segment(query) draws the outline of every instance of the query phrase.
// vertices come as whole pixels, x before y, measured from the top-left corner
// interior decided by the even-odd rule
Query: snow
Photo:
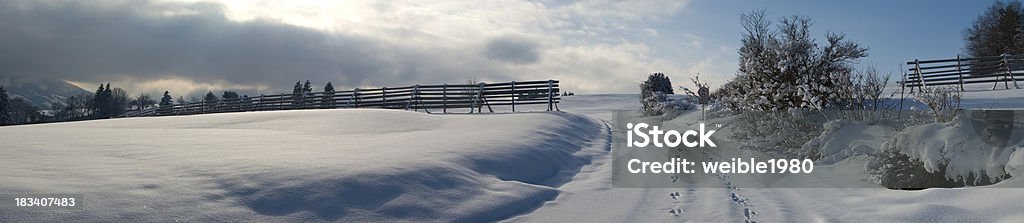
[[[564,113],[527,113],[492,115],[438,115],[392,110],[353,109],[234,113],[188,116],[122,119],[8,127],[0,128],[0,140],[5,142],[0,161],[0,193],[77,193],[85,196],[83,209],[66,212],[44,212],[21,209],[0,210],[0,222],[42,221],[47,222],[88,221],[335,221],[493,221],[528,212],[559,194],[557,188],[589,161],[586,154],[604,150],[605,129],[600,121]]]
[[[846,123],[832,123],[832,132],[822,134],[820,148],[837,156],[834,160],[821,161],[812,175],[790,175],[779,182],[795,182],[800,185],[780,185],[776,188],[759,188],[754,179],[736,174],[724,177],[719,188],[704,187],[693,184],[681,184],[676,188],[611,188],[611,167],[605,157],[600,157],[562,188],[565,192],[536,211],[511,219],[516,222],[552,222],[575,221],[587,222],[670,221],[701,222],[740,222],[749,220],[771,222],[820,222],[824,221],[857,222],[918,222],[923,221],[1016,222],[1024,215],[1019,213],[1024,207],[1019,200],[1024,190],[1015,178],[991,186],[946,189],[929,189],[918,191],[903,191],[886,189],[868,181],[863,169],[868,157],[843,152],[861,153],[857,148],[877,150],[885,140],[870,140],[874,137],[892,138],[893,130],[881,126]],[[704,155],[714,160],[728,159],[738,154],[748,157],[772,157],[756,151],[742,150],[726,141],[719,141],[718,150],[710,150]],[[700,116],[696,113],[691,113],[664,124],[681,124]],[[1024,155],[1019,151],[1005,168],[1021,168],[1013,162],[1024,164]],[[713,123],[729,123],[730,117],[708,120]],[[728,135],[731,130],[723,129],[717,134]]]
[[[824,130],[819,136],[812,139],[803,145],[802,151],[818,150],[822,157],[816,161],[819,164],[832,164],[850,157],[858,155],[870,154],[875,152],[882,148],[880,145],[883,141],[877,139],[885,138],[893,133],[890,128],[878,125],[871,126],[859,123],[853,123],[843,120],[832,120],[824,125]]]
[[[934,123],[911,127],[897,134],[893,139],[885,143],[884,148],[893,148],[913,158],[917,158],[923,162],[925,169],[931,172],[944,170],[948,179],[961,179],[970,176],[980,176],[985,175],[993,179],[1001,179],[1005,173],[1004,168],[1013,152],[1020,146],[1013,142],[1024,142],[1024,113],[1012,111],[998,113],[969,110],[949,123]],[[1008,114],[1007,117],[985,117],[998,115],[995,114]],[[1003,118],[1009,120],[997,120]]]
[[[799,182],[801,187],[764,188],[748,177],[721,174],[712,188],[684,182],[673,188],[612,188],[611,137],[608,123],[614,110],[637,110],[640,98],[634,95],[579,95],[565,97],[559,107],[564,112],[538,112],[487,114],[432,114],[393,110],[353,109],[253,112],[170,117],[136,118],[0,127],[0,194],[25,193],[77,193],[86,196],[81,210],[49,211],[0,207],[0,222],[129,221],[133,222],[208,221],[399,222],[449,221],[574,222],[676,221],[699,222],[946,221],[1016,222],[1024,217],[1022,172],[1024,161],[1023,142],[1008,142],[1001,153],[973,153],[988,163],[957,163],[971,171],[1006,162],[1004,171],[1016,177],[989,186],[911,191],[888,190],[868,181],[862,167],[869,160],[864,154],[884,147],[882,139],[919,137],[932,138],[907,147],[936,146],[918,156],[937,158],[932,152],[947,151],[970,130],[963,125],[930,124],[897,131],[883,126],[836,122],[804,147],[821,150],[823,157],[812,175],[790,175],[779,182]],[[971,108],[1024,108],[1021,90],[966,92],[964,104]],[[738,156],[768,158],[772,155],[741,149],[735,142],[717,141],[719,148],[691,151],[694,156],[717,161]],[[685,125],[701,116],[699,112],[687,112],[665,125]],[[734,117],[718,117],[707,122],[729,124]],[[717,135],[729,136],[731,129],[722,129]]]

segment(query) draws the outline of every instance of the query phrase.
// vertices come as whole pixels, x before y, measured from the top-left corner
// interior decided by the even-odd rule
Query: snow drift
[[[533,210],[559,194],[558,186],[566,182],[591,160],[586,151],[606,149],[607,129],[600,121],[564,113],[528,113],[489,115],[439,115],[389,110],[351,109],[233,113],[172,117],[137,118],[9,127],[0,128],[0,154],[0,193],[76,193],[84,196],[82,210],[40,211],[28,209],[0,210],[0,222],[43,221],[53,222],[78,221],[199,221],[490,221],[504,219]]]
[[[989,111],[967,110],[949,123],[936,123],[910,127],[897,134],[890,140],[885,142],[882,147],[888,149],[893,149],[923,162],[926,170],[930,172],[943,171],[948,179],[955,180],[979,179],[982,175],[992,179],[1003,179],[1007,173],[1004,169],[1012,154],[1021,147],[1024,142],[1024,113],[1010,110],[1004,111]]]

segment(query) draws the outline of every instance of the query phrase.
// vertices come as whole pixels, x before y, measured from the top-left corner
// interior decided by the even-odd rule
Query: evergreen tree
[[[101,110],[100,115],[101,118],[109,118],[113,116],[114,110],[113,108],[115,103],[113,97],[113,92],[111,88],[109,81],[104,90],[101,94],[103,100],[101,104],[99,105]]]
[[[226,109],[233,110],[238,110],[240,105],[241,105],[241,100],[238,95],[237,92],[231,91],[224,91],[224,92],[221,97],[222,102],[222,106],[225,106]]]
[[[11,123],[11,108],[9,98],[6,91],[3,86],[0,86],[0,126],[7,125]]]
[[[333,86],[331,82],[329,82],[325,85],[324,90],[324,98],[321,102],[322,107],[327,108],[332,108],[333,106],[333,96],[335,91]]]
[[[301,84],[298,80],[294,85],[292,94],[295,94],[302,93],[303,89]]]
[[[163,95],[159,104],[158,114],[165,114],[169,112],[173,107],[173,100],[171,96],[169,95],[169,91],[165,91]]]
[[[672,85],[669,78],[662,73],[655,73],[648,76],[648,78],[640,85],[641,91],[641,110],[644,115],[662,115],[655,108],[661,103],[667,100],[666,94],[673,94]]]
[[[204,97],[204,101],[207,102],[214,102],[214,103],[218,101],[218,97],[211,91],[209,91]]]
[[[108,96],[110,92],[108,89],[109,85],[106,87],[101,83],[100,85],[95,93],[93,98],[90,104],[90,108],[92,109],[92,115],[96,118],[105,118],[108,113],[109,109],[110,101]]]
[[[293,88],[292,97],[292,103],[293,105],[297,105],[301,103],[302,99],[303,87],[300,81],[297,81],[294,86]]]
[[[311,82],[308,80],[307,79],[302,88],[302,92],[307,93],[308,93],[312,92],[313,88],[312,90]]]
[[[206,109],[210,110],[214,110],[217,106],[218,101],[219,101],[217,96],[211,91],[208,91],[208,92],[203,99],[204,103]]]
[[[223,99],[238,99],[239,97],[240,96],[236,93],[238,92],[230,91],[224,91],[223,95],[220,97]]]
[[[655,73],[650,75],[644,83],[648,85],[650,92],[657,91],[661,92],[665,94],[675,94],[669,78],[665,74],[661,73]]]
[[[331,82],[329,82],[325,85],[324,90],[326,92],[334,92],[334,88]]]

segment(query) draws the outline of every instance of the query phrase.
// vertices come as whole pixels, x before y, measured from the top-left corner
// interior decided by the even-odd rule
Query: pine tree
[[[208,91],[208,93],[204,96],[203,100],[205,108],[209,111],[211,111],[215,110],[218,104],[218,98],[212,91]]]
[[[205,95],[204,100],[206,102],[214,102],[214,103],[218,101],[218,97],[213,93],[211,92],[213,91],[207,91],[209,92]]]
[[[108,118],[112,117],[114,112],[115,102],[113,96],[113,89],[112,91],[109,81],[101,93],[102,103],[99,104],[100,108],[100,113],[99,111],[100,118]]]
[[[328,82],[324,87],[324,98],[321,102],[322,107],[327,108],[332,108],[333,106],[333,102],[334,88],[331,82]]]
[[[224,92],[221,97],[223,99],[235,99],[239,98],[237,92],[231,91],[224,91]]]
[[[302,93],[303,88],[302,87],[301,82],[297,81],[294,86],[292,94],[295,94]]]
[[[293,105],[297,105],[301,103],[302,99],[303,87],[300,81],[297,81],[294,86],[291,98],[292,96],[292,103]]]
[[[307,93],[308,93],[312,92],[313,88],[312,90],[311,82],[308,80],[307,79],[302,88],[302,92]]]
[[[662,73],[655,73],[648,76],[648,79],[643,82],[640,86],[641,90],[641,112],[645,115],[661,115],[659,110],[654,109],[667,100],[666,94],[673,94],[672,84],[669,78]]]
[[[169,91],[165,91],[163,95],[159,104],[158,114],[165,114],[169,112],[172,108],[173,104],[173,100],[171,96],[169,95]]]
[[[106,88],[102,83],[100,85],[95,93],[93,98],[90,104],[93,114],[92,115],[96,118],[105,118],[108,113],[109,109],[110,100],[109,99],[109,83]]]
[[[9,98],[7,92],[3,86],[0,86],[0,126],[7,125],[11,123],[11,108]]]
[[[325,85],[324,90],[326,92],[334,92],[334,88],[331,82],[329,82]]]

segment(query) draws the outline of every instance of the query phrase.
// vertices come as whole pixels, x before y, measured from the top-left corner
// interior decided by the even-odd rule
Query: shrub
[[[737,77],[723,87],[729,89],[720,91],[723,103],[735,109],[750,110],[783,110],[793,108],[812,108],[817,109],[832,108],[842,104],[842,92],[837,92],[837,87],[849,82],[853,76],[853,61],[866,56],[867,49],[853,42],[845,40],[845,34],[826,33],[827,44],[821,47],[810,36],[811,20],[806,17],[794,16],[781,19],[777,30],[773,30],[764,10],[740,16],[745,32],[741,41],[739,71]]]
[[[929,107],[936,122],[948,122],[961,113],[960,110],[960,105],[962,94],[957,88],[949,86],[934,86],[932,87],[925,87],[914,93],[913,92],[915,99]]]
[[[802,145],[821,134],[824,120],[820,118],[819,113],[796,109],[785,111],[763,111],[759,110],[739,112],[735,124],[733,136],[736,140],[742,142],[743,146],[751,148],[783,155],[789,158],[816,158],[817,154],[809,154],[802,151]]]
[[[939,187],[942,188],[948,188],[957,186],[957,182],[946,179],[944,171],[945,167],[939,168],[939,171],[929,172],[924,168],[924,163],[917,159],[913,159],[909,156],[892,149],[888,149],[881,153],[872,155],[873,161],[869,162],[866,166],[868,173],[877,174],[877,183],[888,188],[897,189],[918,189]]]
[[[671,97],[659,91],[655,91],[650,97],[642,99],[642,104],[650,106],[641,111],[642,115],[649,116],[666,116],[663,118],[670,119],[676,117],[683,111],[696,109],[695,99],[691,97],[680,98],[678,97]]]
[[[655,73],[648,76],[647,80],[640,84],[641,94],[640,93],[641,107],[641,113],[645,115],[651,116],[664,114],[664,110],[659,107],[663,107],[662,103],[669,101],[665,95],[674,93],[672,89],[672,84],[668,77],[661,73]]]

